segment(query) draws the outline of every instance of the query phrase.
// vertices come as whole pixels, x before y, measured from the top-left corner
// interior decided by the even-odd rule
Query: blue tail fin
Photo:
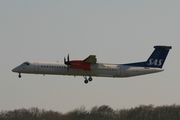
[[[148,67],[155,67],[162,68],[167,56],[169,51],[172,47],[170,46],[154,46],[155,50],[154,51],[146,62]]]
[[[172,47],[170,46],[154,46],[155,49],[151,55],[146,62],[140,62],[136,63],[124,64],[125,65],[135,66],[144,67],[151,67],[162,68],[163,66],[169,51]]]

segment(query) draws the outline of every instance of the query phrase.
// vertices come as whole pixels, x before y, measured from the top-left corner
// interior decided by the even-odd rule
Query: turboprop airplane
[[[133,63],[123,64],[117,64],[99,63],[97,62],[96,55],[91,55],[86,58],[87,59],[81,60],[70,60],[69,55],[68,53],[67,60],[64,57],[64,65],[63,63],[55,62],[48,62],[28,61],[23,63],[12,70],[14,72],[19,73],[18,77],[21,78],[21,73],[37,74],[41,74],[46,75],[44,74],[61,75],[62,75],[83,76],[85,80],[84,81],[86,84],[91,81],[93,80],[91,76],[102,77],[111,77],[115,78],[124,77],[128,77],[142,75],[147,74],[160,72],[164,70],[162,68],[167,56],[169,51],[172,47],[170,46],[154,46],[155,50],[153,52],[147,60],[147,61]]]

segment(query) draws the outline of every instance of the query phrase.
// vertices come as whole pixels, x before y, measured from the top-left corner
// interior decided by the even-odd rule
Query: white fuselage
[[[82,69],[68,68],[67,65],[57,62],[42,62],[28,61],[29,64],[23,64],[17,67],[12,70],[14,72],[23,73],[38,74],[42,74],[63,75],[83,76],[88,76],[107,77],[129,77],[134,76],[147,74],[159,72],[163,71],[164,70],[160,68],[142,67],[137,67],[125,65],[117,64],[111,64],[101,63],[91,64],[91,69],[90,71],[86,71]]]

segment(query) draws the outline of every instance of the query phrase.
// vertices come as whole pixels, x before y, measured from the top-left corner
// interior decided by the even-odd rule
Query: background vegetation
[[[180,106],[178,105],[172,104],[174,105],[166,106],[168,105],[162,106],[158,106],[154,107],[153,105],[141,105],[137,107],[129,109],[122,109],[114,110],[110,107],[106,105],[100,106],[96,106],[90,109],[91,110],[86,110],[84,106],[81,107],[68,112],[63,114],[63,113],[55,111],[50,110],[48,111],[43,109],[39,109],[34,107],[27,109],[24,108],[7,111],[3,111],[3,109],[0,113],[0,120],[180,120]]]

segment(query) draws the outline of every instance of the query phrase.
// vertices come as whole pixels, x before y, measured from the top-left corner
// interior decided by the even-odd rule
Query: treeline
[[[180,106],[173,104],[175,105],[165,106],[158,106],[154,107],[153,105],[141,105],[137,107],[129,109],[122,109],[114,110],[110,107],[105,105],[101,106],[96,106],[92,108],[90,109],[92,110],[87,110],[83,107],[70,111],[64,114],[56,111],[49,110],[49,111],[42,109],[34,108],[34,107],[27,109],[23,108],[10,111],[1,111],[0,114],[0,120],[180,120]]]

